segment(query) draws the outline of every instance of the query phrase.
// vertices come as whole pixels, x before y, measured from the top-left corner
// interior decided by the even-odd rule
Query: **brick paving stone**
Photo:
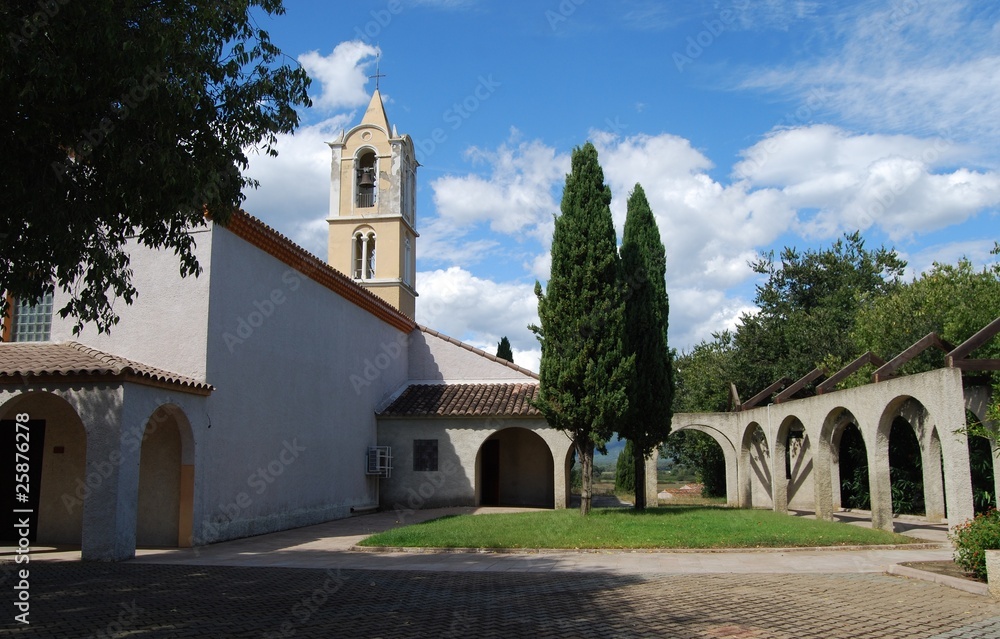
[[[618,574],[327,570],[139,564],[43,563],[31,565],[31,626],[14,625],[13,590],[0,590],[0,609],[7,615],[0,627],[3,637],[284,637],[460,638],[483,637],[656,637],[740,639],[861,638],[1000,639],[1000,606],[992,600],[930,583],[874,574],[793,574],[622,575]]]

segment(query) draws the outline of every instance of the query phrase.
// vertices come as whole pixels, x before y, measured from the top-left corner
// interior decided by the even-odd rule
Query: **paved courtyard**
[[[1000,638],[1000,606],[989,599],[930,583],[876,574],[722,574],[654,575],[566,573],[384,571],[176,565],[57,562],[32,564],[31,627],[4,625],[0,635],[15,637],[435,637],[603,637],[860,638]],[[5,586],[2,597],[8,623],[12,616],[11,589]]]
[[[886,568],[899,562],[948,559],[952,552],[945,546],[842,550],[775,550],[763,552],[684,552],[400,553],[357,552],[355,543],[373,532],[446,514],[492,512],[498,509],[449,509],[408,514],[403,522],[393,513],[385,512],[192,549],[142,549],[134,561],[116,564],[80,563],[78,549],[35,548],[30,567],[30,627],[14,624],[13,549],[0,550],[0,604],[0,637],[120,638],[189,637],[431,637],[435,639],[489,637],[564,637],[865,638],[1000,639],[1000,603],[934,583],[885,575]],[[936,527],[910,523],[916,536],[940,542],[946,538]]]

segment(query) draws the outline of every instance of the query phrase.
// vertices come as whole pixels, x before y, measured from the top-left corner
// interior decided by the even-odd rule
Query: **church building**
[[[447,505],[522,505],[561,509],[567,505],[571,442],[565,434],[550,428],[530,403],[538,391],[538,375],[415,322],[417,300],[416,159],[412,138],[391,128],[377,90],[360,123],[332,141],[328,263],[320,260],[256,218],[240,210],[225,227],[212,223],[193,230],[201,276],[180,278],[174,254],[131,244],[131,266],[140,297],[131,305],[117,305],[121,320],[108,335],[89,329],[74,337],[71,322],[53,313],[68,301],[61,291],[34,304],[16,304],[0,345],[0,419],[11,443],[17,429],[29,433],[29,510],[35,545],[80,545],[84,560],[123,560],[134,556],[136,546],[189,546],[283,530],[383,508],[404,510]]]

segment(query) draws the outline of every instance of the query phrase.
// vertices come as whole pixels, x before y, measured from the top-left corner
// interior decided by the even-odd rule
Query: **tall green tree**
[[[673,370],[667,336],[669,305],[665,282],[666,260],[665,250],[655,218],[641,185],[636,184],[628,199],[621,254],[625,294],[625,347],[628,354],[635,357],[635,368],[628,387],[628,412],[618,435],[633,444],[634,465],[635,510],[645,509],[645,461],[668,437],[671,427],[673,393]]]
[[[616,461],[615,484],[614,489],[616,494],[633,493],[637,490],[636,484],[635,461],[634,449],[632,441],[627,440]]]
[[[540,283],[535,283],[540,326],[531,326],[541,344],[540,384],[537,406],[551,427],[567,432],[573,442],[582,467],[581,515],[588,515],[591,509],[593,456],[595,448],[603,451],[607,441],[620,425],[628,407],[627,385],[634,366],[634,357],[626,355],[624,348],[624,303],[616,238],[610,209],[611,191],[605,183],[596,148],[589,142],[572,152],[571,172],[566,179],[561,205],[561,214],[556,217],[551,252],[551,274],[544,292]]]
[[[858,310],[851,337],[863,350],[870,350],[884,357],[893,357],[930,332],[936,332],[945,340],[957,345],[973,335],[1000,315],[1000,267],[976,269],[968,259],[962,258],[954,265],[936,263],[927,271],[914,280],[901,286],[891,295],[875,297]],[[902,367],[901,374],[912,374],[943,366],[943,353],[932,348]],[[978,349],[974,356],[984,358],[1000,358],[1000,340],[992,340]]]
[[[755,302],[760,309],[756,314],[744,314],[737,328],[734,341],[737,351],[737,369],[742,373],[738,387],[743,393],[753,394],[783,377],[797,379],[824,361],[848,362],[861,353],[850,334],[860,308],[874,300],[892,293],[899,287],[906,264],[893,250],[882,247],[872,250],[867,248],[859,232],[844,235],[828,248],[802,251],[787,246],[780,254],[780,263],[775,263],[773,252],[764,255],[751,265],[756,272],[767,276],[767,281],[757,287]]]
[[[507,361],[513,363],[513,355],[511,345],[507,337],[503,336],[501,340],[498,344],[498,349],[496,355],[496,357]]]
[[[789,247],[783,249],[777,262],[773,253],[764,254],[750,266],[767,279],[757,287],[755,301],[759,311],[742,315],[734,332],[717,333],[712,342],[704,342],[679,358],[676,411],[717,411],[726,409],[730,382],[735,383],[744,400],[782,377],[797,379],[822,363],[836,369],[865,352],[852,333],[860,311],[877,300],[888,298],[902,286],[901,280],[906,264],[891,248],[868,249],[859,233],[849,233],[827,248],[802,251]],[[682,437],[668,446],[670,453],[689,460],[706,484],[720,485],[712,476],[719,455],[705,451],[715,445],[704,437]]]
[[[100,0],[72,1],[5,0],[0,6],[0,138],[8,161],[0,175],[0,289],[21,300],[34,300],[59,287],[71,298],[60,314],[77,318],[77,331],[87,322],[106,332],[118,319],[112,304],[118,297],[129,303],[136,297],[125,244],[131,236],[147,247],[173,250],[182,276],[200,272],[189,228],[206,225],[205,212],[222,225],[244,198],[242,190],[257,184],[245,175],[248,151],[276,155],[276,135],[291,132],[299,122],[296,106],[309,106],[307,73],[282,55],[259,24],[285,11],[280,0],[153,2],[142,0]],[[7,299],[0,295],[0,317],[6,311]]]

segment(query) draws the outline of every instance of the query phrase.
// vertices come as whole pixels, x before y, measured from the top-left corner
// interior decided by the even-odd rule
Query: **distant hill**
[[[618,440],[616,435],[606,444],[607,454],[603,455],[599,453],[595,452],[594,459],[595,464],[603,466],[610,466],[614,467],[617,463],[618,457],[626,444],[626,440]]]

